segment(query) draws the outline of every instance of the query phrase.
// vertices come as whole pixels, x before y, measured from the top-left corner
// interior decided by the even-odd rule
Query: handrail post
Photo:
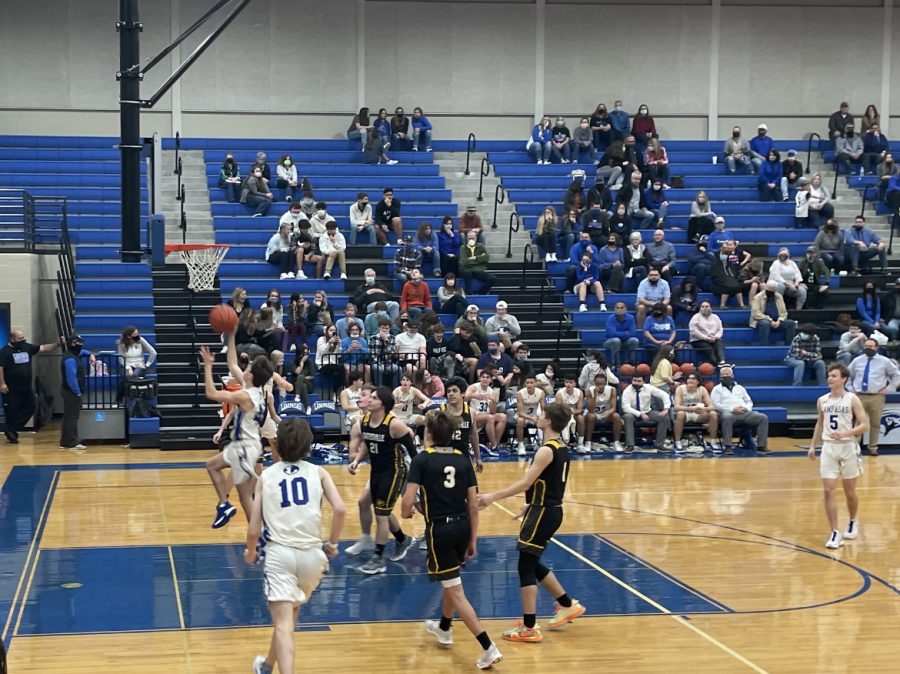
[[[183,184],[180,189],[180,219],[179,226],[182,231],[182,244],[186,243],[187,220],[185,212],[185,188]]]
[[[821,141],[821,137],[818,133],[814,132],[810,134],[808,141],[807,154],[807,160],[805,169],[805,173],[810,174],[810,164],[813,141],[814,138],[817,139],[817,150]]]
[[[530,243],[524,247],[523,252],[522,277],[520,283],[520,290],[525,290],[525,279],[529,261],[533,264],[534,258],[534,253],[532,244]]]
[[[513,232],[517,232],[520,228],[520,220],[517,212],[515,211],[510,214],[508,241],[508,248],[506,254],[506,258],[512,258],[512,254],[511,241]]]
[[[837,198],[837,188],[839,176],[839,166],[836,160],[833,165],[833,169],[835,174],[835,177],[833,187],[831,194],[831,199],[833,200]]]
[[[862,194],[862,202],[861,207],[860,214],[864,216],[866,208],[868,197],[868,192],[871,186],[864,186]]]
[[[464,175],[469,176],[470,174],[470,155],[474,150],[476,146],[476,137],[474,133],[469,133],[467,141],[467,149],[466,166],[465,170]]]
[[[549,278],[543,278],[541,284],[541,290],[539,296],[539,312],[537,322],[536,320],[537,325],[543,325],[543,307],[545,296],[549,286]]]
[[[180,147],[180,132],[176,132],[175,137],[175,163],[173,173],[177,174],[179,173]]]
[[[481,163],[480,171],[479,190],[478,196],[476,198],[477,201],[483,201],[483,183],[484,177],[488,176],[490,172],[490,168],[488,162],[487,157],[483,157]]]
[[[500,183],[498,184],[495,189],[494,210],[491,228],[496,230],[498,226],[497,221],[497,213],[499,205],[505,202],[505,191]]]
[[[177,166],[175,172],[177,176],[176,200],[181,200],[182,188],[182,175],[183,169],[182,160],[180,157],[177,161]]]

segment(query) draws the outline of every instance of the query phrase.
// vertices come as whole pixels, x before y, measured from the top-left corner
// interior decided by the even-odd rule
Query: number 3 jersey
[[[278,462],[263,471],[260,477],[262,485],[262,509],[265,537],[270,542],[300,549],[321,548],[321,504],[323,493],[318,466],[302,460],[295,463]]]
[[[467,497],[469,488],[478,485],[470,457],[458,449],[428,447],[413,459],[409,470],[408,481],[419,485],[420,495],[426,521],[431,522],[442,518],[468,515]]]

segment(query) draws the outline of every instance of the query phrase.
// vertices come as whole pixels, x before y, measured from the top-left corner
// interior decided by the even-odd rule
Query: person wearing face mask
[[[270,168],[267,162],[267,156],[265,152],[259,151],[256,156],[256,161],[251,169],[259,168],[261,170],[262,176],[267,182],[271,181],[271,173]]]
[[[855,133],[853,124],[846,124],[844,135],[835,140],[835,163],[844,167],[847,174],[853,174],[851,163],[856,164],[860,162],[863,154],[864,148],[863,141],[861,137]],[[859,171],[862,172],[861,165]]]
[[[854,218],[853,227],[845,234],[845,251],[851,275],[860,276],[862,267],[869,261],[877,257],[880,264],[880,274],[885,275],[887,263],[887,247],[885,243],[877,233],[865,226],[865,216],[859,215]]]
[[[724,142],[723,152],[726,169],[729,175],[735,175],[738,167],[750,173],[756,173],[756,168],[751,158],[749,143],[741,137],[741,127],[735,126],[732,132],[732,137]]]
[[[749,326],[757,331],[757,345],[769,345],[771,330],[783,329],[784,334],[784,344],[790,344],[796,334],[796,322],[788,317],[787,310],[782,295],[777,292],[776,282],[768,281],[761,292],[757,293],[752,299]]]
[[[876,175],[876,170],[890,150],[888,140],[880,131],[880,125],[874,124],[869,131],[865,133],[864,146],[864,153],[862,157],[862,167],[868,175]]]
[[[597,152],[602,152],[607,148],[612,139],[612,131],[611,122],[605,104],[599,103],[590,119],[590,126],[593,138],[593,144]]]
[[[612,140],[623,140],[629,132],[630,124],[629,114],[625,110],[621,100],[615,100],[612,112],[609,113],[610,127],[611,125]]]
[[[863,353],[866,336],[862,329],[858,320],[851,320],[846,331],[841,334],[838,349],[836,356],[837,361],[849,366],[852,360]],[[900,286],[898,286],[898,292],[900,292]]]
[[[712,267],[718,257],[708,249],[708,240],[706,236],[702,236],[693,250],[688,253],[687,258],[688,265],[696,279],[697,289],[709,290],[709,285],[708,280]]]
[[[669,448],[664,445],[669,427],[671,400],[667,393],[649,384],[645,384],[642,376],[634,375],[630,385],[625,388],[622,394],[622,408],[625,431],[625,453],[633,453],[635,449],[635,422],[640,423],[644,426],[656,426],[656,433],[654,447],[657,452],[670,452]]]
[[[397,242],[401,241],[403,236],[403,224],[401,214],[402,205],[400,200],[395,197],[393,188],[388,187],[383,189],[383,198],[376,204],[375,213],[375,230],[378,244],[382,246],[388,245],[387,232],[392,231]]]
[[[775,142],[767,133],[768,129],[766,124],[763,123],[758,126],[757,135],[749,141],[751,160],[758,169],[763,162],[765,162],[770,153],[775,149]]]
[[[316,214],[317,208],[317,203],[309,186],[308,180],[304,179],[304,185],[300,185],[304,190],[300,201],[301,210],[307,220],[311,218]]]
[[[551,149],[552,157],[564,164],[571,163],[573,145],[570,131],[566,125],[564,118],[558,117],[552,130],[551,143]]]
[[[331,278],[331,271],[336,262],[340,272],[340,278],[346,281],[346,261],[345,257],[346,249],[346,242],[343,236],[337,229],[336,222],[332,219],[326,226],[326,234],[319,238],[319,246],[325,261],[324,273],[322,278],[326,280]]]
[[[593,140],[593,135],[588,117],[582,117],[579,122],[579,126],[574,129],[572,136],[572,156],[571,158],[574,163],[579,163],[582,155],[586,153],[588,155],[590,163],[596,162],[596,149]]]
[[[395,279],[401,283],[404,283],[410,280],[413,270],[421,271],[422,266],[423,254],[421,249],[414,245],[412,236],[406,234],[403,238],[394,258],[395,266]]]
[[[797,387],[803,385],[805,371],[809,370],[813,374],[816,386],[824,386],[826,378],[826,366],[821,353],[820,339],[815,333],[815,324],[807,323],[800,326],[800,331],[792,340],[784,363],[793,369],[793,379],[792,386]]]
[[[395,110],[395,115],[390,119],[391,129],[391,146],[398,150],[411,149],[411,142],[409,138],[410,120],[405,115],[403,108],[398,106]]]
[[[531,134],[526,144],[526,149],[535,160],[538,165],[550,164],[550,158],[552,150],[552,138],[553,134],[550,125],[550,119],[545,116],[540,122],[533,127]]]
[[[419,151],[421,143],[425,143],[425,152],[432,152],[432,134],[433,128],[431,123],[428,118],[424,115],[422,108],[417,106],[414,109],[411,122],[412,126],[412,134],[411,138],[413,151]]]
[[[626,181],[630,177],[633,172],[640,172],[642,175],[646,173],[644,162],[644,152],[637,144],[634,136],[630,134],[624,138],[623,157],[623,161],[622,166]]]
[[[131,326],[124,329],[120,338],[117,342],[117,354],[123,358],[127,378],[138,378],[143,377],[147,369],[151,367],[157,356],[157,352],[144,337],[139,334],[138,328]]]
[[[650,314],[643,323],[643,335],[645,346],[646,356],[649,360],[655,358],[658,350],[665,346],[670,346],[674,344],[676,336],[675,322],[667,310],[667,306],[661,303],[656,303],[650,310]]]
[[[66,351],[61,363],[61,393],[64,409],[61,423],[60,448],[83,450],[87,448],[80,441],[78,437],[78,424],[82,403],[82,396],[85,391],[87,370],[86,363],[89,357],[93,363],[93,356],[90,351],[84,349],[84,338],[74,333],[66,339]]]
[[[440,260],[440,266],[442,271],[452,273],[457,277],[459,273],[459,251],[461,244],[460,235],[454,231],[452,216],[444,216],[441,228],[437,235]]]
[[[648,146],[649,141],[655,136],[657,136],[657,131],[655,126],[655,122],[646,104],[640,104],[637,115],[633,119],[630,133],[635,137],[637,147],[643,152]]]
[[[846,101],[840,102],[839,110],[834,113],[829,117],[828,124],[828,134],[830,139],[836,139],[844,135],[847,124],[853,125],[854,121],[854,117],[849,113],[849,105]]]
[[[321,239],[326,233],[328,224],[337,222],[327,211],[327,203],[319,201],[315,205],[316,209],[313,215],[309,218],[310,226],[310,235],[319,242],[319,247],[321,251]]]
[[[599,253],[597,248],[591,240],[590,231],[582,230],[579,236],[579,240],[571,247],[567,256],[571,263],[567,270],[566,279],[566,290],[573,289],[577,282],[577,272],[583,256],[588,255],[591,259],[591,264],[596,265],[599,259]]]
[[[473,231],[469,231],[466,236],[466,242],[461,246],[459,254],[461,274],[464,280],[466,293],[473,294],[472,280],[476,279],[481,282],[479,294],[487,294],[495,282],[495,277],[486,271],[490,260],[490,256],[484,244],[477,241],[477,234]]]
[[[489,337],[494,336],[498,337],[507,351],[511,351],[515,341],[520,337],[522,331],[518,319],[508,311],[508,305],[505,301],[501,300],[496,303],[495,307],[496,313],[485,322],[485,328]]]
[[[228,153],[220,169],[218,184],[219,187],[224,189],[229,203],[239,201],[241,193],[241,179],[239,166],[231,153]]]
[[[11,330],[8,344],[0,349],[0,392],[3,396],[6,424],[5,436],[12,445],[18,443],[18,435],[35,413],[35,395],[33,389],[33,375],[32,362],[34,356],[52,351],[60,347],[60,343],[56,342],[38,345],[28,343],[22,330]]]
[[[292,202],[296,196],[299,188],[297,169],[292,160],[290,154],[283,154],[276,168],[277,177],[276,186],[280,189],[286,190],[285,199],[288,202]]]
[[[582,216],[578,230],[587,230],[592,243],[599,248],[609,241],[609,237],[606,232],[608,225],[609,213],[603,209],[599,203],[593,202]],[[613,233],[612,236],[618,236]]]
[[[727,455],[733,454],[733,432],[735,423],[745,424],[748,439],[752,448],[754,434],[757,453],[764,454],[771,453],[767,446],[769,421],[765,414],[753,411],[753,402],[745,388],[735,382],[733,370],[730,366],[720,368],[720,383],[714,386],[710,397],[720,419],[723,442],[722,452]]]
[[[644,159],[644,164],[652,181],[661,181],[663,189],[669,189],[668,183],[669,179],[669,161],[665,147],[661,144],[658,138],[651,138],[647,146]]]
[[[636,234],[639,243],[641,236],[639,232],[632,232],[632,221],[625,204],[619,203],[615,205],[614,210],[607,221],[603,231],[606,236],[615,235],[619,237],[622,241],[630,243]],[[646,252],[645,248],[641,246],[642,253]]]
[[[359,192],[356,202],[350,206],[349,213],[350,226],[349,245],[356,245],[358,233],[366,232],[368,237],[368,243],[373,246],[376,242],[374,223],[372,208],[367,194],[364,192]]]
[[[739,309],[744,307],[742,292],[743,285],[740,279],[741,267],[741,259],[733,241],[725,240],[710,269],[712,293],[720,298],[719,309],[725,309],[729,298],[736,297]]]
[[[758,195],[761,202],[778,201],[786,201],[789,197],[783,184],[785,180],[781,163],[780,154],[772,148],[765,157],[765,161],[760,164],[757,180]]]
[[[863,330],[867,335],[871,335],[875,330],[884,331],[885,326],[882,317],[882,304],[873,281],[865,281],[861,295],[856,301],[856,309],[860,319],[860,324]]]
[[[666,194],[661,180],[654,180],[649,188],[644,191],[644,198],[648,209],[652,212],[656,219],[656,227],[661,231],[664,225],[668,213],[669,203],[666,198]]]
[[[831,272],[820,257],[815,246],[809,246],[803,259],[798,265],[802,280],[807,289],[807,309],[820,309],[824,307],[828,297],[828,293],[831,276]]]
[[[599,249],[598,260],[598,265],[600,276],[600,281],[609,292],[617,293],[622,291],[624,284],[624,255],[619,243],[618,235],[614,234],[609,234],[607,245]]]
[[[882,314],[887,332],[895,340],[900,333],[900,279],[896,280],[892,291],[885,294]]]
[[[700,305],[699,311],[692,316],[689,322],[689,333],[691,345],[702,359],[712,364],[722,366],[725,362],[724,329],[720,318],[712,312],[711,304],[707,301],[702,301]]]
[[[867,448],[870,455],[874,456],[878,455],[878,441],[886,394],[895,392],[900,386],[900,371],[893,361],[878,353],[878,345],[874,339],[868,338],[864,343],[863,353],[852,360],[849,367],[850,373],[850,390],[857,394],[869,420],[869,433],[868,442],[863,438],[863,450]]]
[[[590,255],[586,254],[580,258],[580,264],[576,267],[573,291],[579,299],[580,303],[579,308],[579,312],[586,312],[588,309],[586,303],[587,292],[591,290],[595,293],[600,307],[600,311],[606,311],[604,291],[603,287],[599,279],[600,272],[598,267]]]
[[[611,191],[602,175],[598,174],[595,177],[594,185],[589,189],[586,197],[586,201],[592,209],[596,207],[607,215],[611,215],[611,210],[613,201]]]
[[[256,164],[243,185],[240,202],[254,209],[253,217],[260,217],[266,215],[273,202],[273,195],[270,190],[268,181],[264,176],[262,168]]]
[[[768,280],[776,284],[776,291],[785,298],[792,297],[796,299],[796,310],[802,310],[806,301],[808,290],[798,265],[791,259],[789,251],[785,246],[778,250],[776,259],[769,265]]]

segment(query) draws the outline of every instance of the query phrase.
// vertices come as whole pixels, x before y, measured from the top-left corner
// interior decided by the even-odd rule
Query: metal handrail
[[[180,162],[180,132],[176,132],[175,137],[175,154],[173,174],[179,174],[181,165]]]
[[[506,254],[507,259],[512,257],[512,249],[511,245],[512,235],[514,232],[518,232],[521,227],[521,220],[517,212],[515,211],[510,214],[508,238],[508,246]]]
[[[484,177],[487,177],[490,173],[490,166],[487,157],[483,157],[481,162],[480,173],[479,188],[479,192],[476,198],[477,201],[483,201],[483,183]]]
[[[556,351],[557,357],[560,352],[562,331],[563,322],[567,320],[567,317],[565,311],[562,311],[557,322],[557,330]]]
[[[185,188],[182,184],[180,194],[181,197],[180,202],[180,215],[179,226],[182,231],[182,244],[186,243],[187,220],[185,210]]]
[[[506,193],[501,184],[498,184],[495,189],[494,208],[492,223],[491,228],[496,229],[498,228],[497,219],[497,211],[499,205],[505,202],[506,198]]]
[[[470,157],[471,153],[475,150],[476,144],[476,135],[473,133],[469,133],[467,141],[467,147],[466,166],[465,170],[464,175],[469,176],[470,174]]]
[[[526,272],[530,264],[534,264],[534,246],[530,243],[524,247],[523,254],[522,274],[520,284],[520,290],[524,290],[526,286],[525,282]]]
[[[862,193],[862,202],[861,207],[860,214],[864,216],[865,214],[866,207],[868,200],[868,194],[870,189],[873,189],[873,186],[864,185]]]
[[[833,165],[834,177],[834,181],[833,188],[831,194],[831,199],[833,200],[837,198],[837,188],[839,176],[839,167],[835,157]]]
[[[183,158],[179,157],[176,162],[176,168],[175,175],[177,175],[176,200],[181,200],[182,184],[182,178],[183,168],[182,159]]]
[[[819,147],[821,142],[821,135],[815,132],[812,132],[809,137],[808,141],[807,154],[807,160],[806,164],[805,171],[808,175],[810,172],[810,165],[811,155],[813,144],[814,137],[817,141],[816,146],[816,151],[819,151]]]

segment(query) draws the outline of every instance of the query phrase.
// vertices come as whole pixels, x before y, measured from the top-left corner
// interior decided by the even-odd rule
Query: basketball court
[[[769,457],[572,459],[563,527],[544,557],[571,594],[587,606],[587,615],[558,631],[546,631],[542,644],[498,643],[505,657],[495,670],[520,673],[536,667],[601,671],[796,672],[896,671],[900,600],[896,528],[900,462],[895,455],[866,458],[861,483],[861,536],[833,553],[823,547],[827,533],[816,467],[791,440],[778,439]],[[203,464],[207,452],[156,452],[97,446],[82,454],[57,450],[52,429],[24,439],[17,454],[8,450],[2,458],[2,587],[12,599],[4,626],[10,672],[112,672],[247,673],[254,655],[265,650],[270,633],[260,568],[242,562],[245,521],[238,516],[222,531],[209,528],[215,500]],[[455,647],[442,649],[420,623],[438,615],[441,592],[424,575],[424,553],[415,549],[381,576],[363,576],[354,569],[365,560],[340,555],[302,615],[296,640],[301,672],[473,671],[479,647],[457,622]],[[520,614],[514,537],[520,498],[510,498],[483,512],[478,555],[463,573],[466,592],[495,638]],[[358,534],[355,501],[368,473],[350,477],[344,464],[329,466],[349,510],[344,549]],[[487,463],[480,485],[486,491],[514,480],[528,464],[514,461]],[[538,624],[552,612],[552,599],[540,594]],[[424,528],[420,516],[403,527],[417,536]]]

